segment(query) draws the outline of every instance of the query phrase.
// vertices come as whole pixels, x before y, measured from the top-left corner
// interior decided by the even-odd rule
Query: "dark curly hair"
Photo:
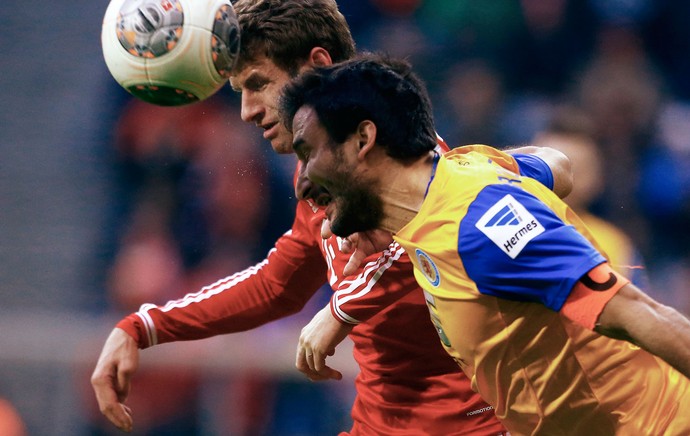
[[[302,74],[285,87],[281,98],[280,109],[282,120],[289,130],[296,112],[303,106],[312,107],[335,145],[341,144],[355,131],[360,122],[370,119],[377,127],[376,143],[384,148],[389,156],[399,159],[417,158],[436,147],[436,137],[430,100],[425,85],[412,70],[410,64],[403,60],[396,60],[379,54],[365,53],[351,60],[327,67],[317,68]]]

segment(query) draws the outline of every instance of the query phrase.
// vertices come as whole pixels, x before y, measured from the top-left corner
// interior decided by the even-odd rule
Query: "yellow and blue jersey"
[[[518,164],[512,157],[486,146],[459,147],[440,157],[420,211],[394,238],[408,252],[415,267],[415,277],[425,293],[431,316],[443,344],[471,380],[473,388],[494,408],[497,416],[515,434],[635,434],[690,434],[690,382],[664,362],[631,344],[601,336],[565,315],[571,292],[584,275],[606,263],[605,257],[580,219],[546,187],[532,178],[520,176]],[[579,303],[578,311],[592,311],[584,318],[595,319],[604,305],[595,306]]]

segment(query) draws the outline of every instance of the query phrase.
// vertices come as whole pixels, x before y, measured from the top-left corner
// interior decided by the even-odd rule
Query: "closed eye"
[[[303,162],[307,162],[309,157],[309,149],[306,145],[305,141],[300,138],[295,138],[293,141],[293,145],[292,147],[299,160]]]

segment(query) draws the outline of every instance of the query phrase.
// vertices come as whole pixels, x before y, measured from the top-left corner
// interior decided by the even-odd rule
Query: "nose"
[[[309,198],[310,194],[314,187],[313,183],[308,179],[306,172],[306,164],[300,161],[298,164],[298,173],[296,178],[295,187],[295,193],[296,197],[300,200],[304,200]]]
[[[241,99],[241,119],[245,122],[259,124],[261,120],[261,115],[263,112],[262,106],[259,101],[248,92],[243,92]]]
[[[300,162],[295,185],[295,191],[296,197],[300,200],[312,200],[317,205],[322,207],[327,205],[332,201],[332,197],[330,193],[327,189],[320,185],[311,181],[308,177],[308,172],[305,168],[306,165],[302,162]]]

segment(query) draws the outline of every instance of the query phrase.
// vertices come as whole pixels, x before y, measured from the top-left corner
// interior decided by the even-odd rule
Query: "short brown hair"
[[[240,26],[240,53],[235,69],[240,70],[248,63],[260,56],[264,55],[279,67],[294,76],[305,61],[314,47],[322,47],[328,51],[333,61],[338,62],[351,58],[355,53],[355,44],[348,25],[344,17],[339,11],[335,0],[238,0],[233,2]]]

